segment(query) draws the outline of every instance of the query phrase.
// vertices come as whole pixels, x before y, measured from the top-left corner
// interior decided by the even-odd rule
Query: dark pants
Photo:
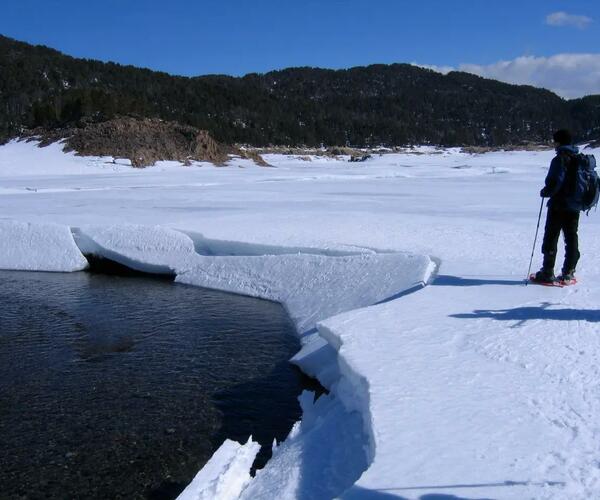
[[[553,271],[555,266],[558,240],[562,229],[565,242],[565,260],[561,271],[566,272],[574,271],[580,256],[578,248],[578,234],[579,212],[572,212],[549,207],[546,220],[545,231],[542,247],[542,252],[544,256],[543,263],[543,269],[549,271]]]

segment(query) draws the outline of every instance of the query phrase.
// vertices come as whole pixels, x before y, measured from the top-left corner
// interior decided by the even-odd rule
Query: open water
[[[243,441],[251,434],[265,446],[256,465],[260,467],[268,457],[272,439],[283,440],[301,413],[296,399],[304,384],[300,374],[286,361],[300,348],[291,323],[283,308],[276,303],[177,284],[156,278],[108,276],[86,273],[57,274],[51,273],[0,272],[0,497],[13,499],[138,498],[163,499],[176,497],[226,437]]]

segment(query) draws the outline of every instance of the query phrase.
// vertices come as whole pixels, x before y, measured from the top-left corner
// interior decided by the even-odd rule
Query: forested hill
[[[515,86],[459,72],[444,75],[407,64],[377,65],[340,70],[299,68],[235,77],[216,75],[186,78],[134,67],[70,57],[52,49],[31,45],[0,36],[0,138],[16,137],[23,128],[44,127],[48,128],[71,127],[88,120],[101,121],[120,115],[162,118],[205,129],[222,142],[261,145],[400,145],[412,143],[428,143],[446,145],[491,145],[516,144],[525,141],[547,141],[551,130],[558,127],[571,127],[580,139],[600,138],[600,95],[567,102],[549,91],[527,86]]]

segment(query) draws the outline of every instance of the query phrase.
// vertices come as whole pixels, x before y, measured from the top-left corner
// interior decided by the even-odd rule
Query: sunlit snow
[[[390,496],[415,499],[434,494],[466,498],[593,498],[600,495],[600,421],[600,322],[598,280],[600,261],[600,228],[597,213],[581,217],[579,285],[562,289],[524,285],[540,200],[538,194],[553,152],[495,152],[479,155],[425,147],[398,154],[376,155],[361,164],[312,156],[312,162],[290,156],[268,155],[266,160],[277,168],[263,168],[233,159],[225,169],[199,163],[186,168],[168,161],[141,171],[107,158],[84,158],[62,153],[57,145],[39,149],[32,143],[12,142],[0,148],[0,269],[75,271],[87,266],[82,253],[94,253],[142,271],[175,274],[180,282],[258,296],[282,302],[292,317],[304,346],[293,360],[332,391],[314,404],[311,393],[302,395],[303,419],[276,448],[271,462],[253,478],[247,476],[257,445],[226,442],[183,494],[181,498],[376,498]],[[540,265],[539,240],[533,268]]]

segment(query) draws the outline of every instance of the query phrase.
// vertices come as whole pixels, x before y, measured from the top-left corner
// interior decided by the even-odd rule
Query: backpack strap
[[[562,161],[565,168],[579,168],[579,159],[580,153],[575,153],[565,150],[561,150],[558,154]]]

